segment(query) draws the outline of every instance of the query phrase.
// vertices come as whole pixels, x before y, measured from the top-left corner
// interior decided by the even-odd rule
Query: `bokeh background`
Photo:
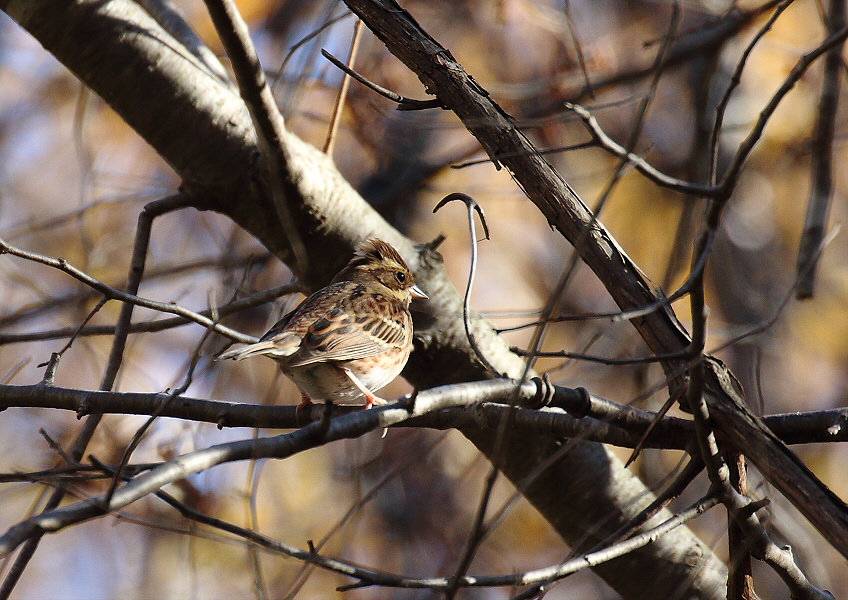
[[[650,98],[635,151],[670,175],[700,181],[704,149],[698,126],[710,118],[742,51],[766,18],[754,16],[720,47],[704,47],[686,60],[667,67],[654,90],[650,70],[672,18],[672,3],[631,1],[409,0],[403,6],[450,51],[541,148],[565,148],[590,139],[563,102],[578,101],[591,108],[607,132],[624,145],[631,135],[642,100]],[[848,266],[845,233],[837,233],[824,251],[814,299],[792,301],[796,257],[810,188],[812,135],[821,87],[821,65],[815,65],[783,102],[768,125],[725,212],[708,271],[709,349],[773,319],[772,325],[717,353],[743,381],[751,405],[760,413],[819,410],[845,405],[848,355]],[[217,467],[168,490],[196,508],[297,546],[326,541],[322,552],[393,572],[425,576],[453,574],[472,522],[489,463],[458,433],[404,429],[316,449],[286,460]],[[173,192],[180,183],[154,151],[17,25],[0,15],[0,236],[14,246],[66,260],[104,282],[120,287],[125,280],[138,212],[145,203]],[[416,241],[447,235],[440,249],[457,288],[464,289],[470,257],[467,224],[459,207],[431,210],[448,192],[468,192],[483,205],[493,239],[482,242],[472,304],[520,347],[569,258],[570,249],[505,173],[490,165],[458,120],[448,111],[398,112],[392,103],[353,82],[332,153],[341,171],[388,220]],[[46,537],[16,591],[15,598],[426,598],[427,592],[367,589],[335,593],[347,580],[282,557],[264,554],[187,521],[153,498],[113,516]],[[650,279],[669,294],[684,281],[703,210],[702,201],[663,190],[629,168],[611,185],[619,162],[598,148],[549,153],[548,158],[589,206],[603,207],[600,219]],[[356,21],[339,1],[239,1],[289,127],[317,147],[323,146],[342,75],[319,54],[322,47],[346,60]],[[291,272],[225,218],[191,210],[157,220],[142,296],[195,308],[287,282]],[[723,167],[796,61],[825,37],[821,2],[797,0],[752,53],[728,108],[719,155]],[[99,298],[63,273],[9,256],[0,256],[0,335],[78,327]],[[484,574],[510,573],[557,563],[569,550],[531,506],[518,499],[481,547],[470,572]],[[189,395],[253,403],[298,403],[297,391],[269,359],[219,365],[210,359],[225,343],[216,338],[206,344]],[[131,337],[118,389],[156,392],[180,385],[204,332],[194,325]],[[51,410],[8,409],[0,414],[0,472],[32,471],[51,467],[60,461],[40,430],[66,448],[80,427],[75,415]],[[817,586],[848,595],[848,567],[783,499],[762,486],[755,492],[772,496],[769,524],[779,542],[789,539],[803,568]],[[546,359],[537,364],[559,384],[579,386],[626,404],[663,378],[660,368]],[[630,324],[582,318],[553,326],[544,349],[582,351],[613,358],[645,356],[647,350]],[[239,430],[161,419],[133,455],[136,462],[164,460],[195,448],[270,432]],[[40,381],[46,359],[65,345],[67,337],[23,343],[0,339],[0,382],[22,384]],[[366,29],[354,68],[387,88],[413,98],[426,97],[421,85]],[[56,382],[64,387],[97,388],[112,338],[79,337],[62,358]],[[559,303],[563,316],[616,309],[589,269],[581,268]],[[677,36],[696,41],[718,18],[761,5],[704,0],[684,4]],[[813,445],[795,450],[839,496],[848,497],[845,447]],[[144,418],[108,416],[88,452],[104,462],[116,462]],[[15,482],[0,486],[0,527],[7,528],[37,508],[42,487]],[[834,149],[835,191],[829,227],[836,228],[846,215],[845,110],[841,101]],[[228,325],[258,336],[299,299],[292,296],[228,319]],[[616,594],[591,573],[582,573],[553,588],[547,598],[616,598]],[[634,467],[649,485],[659,485],[680,461],[680,453],[647,451]],[[175,6],[214,51],[222,52],[201,1],[178,1]],[[724,512],[716,509],[692,527],[725,557]],[[765,598],[787,594],[770,570],[756,567],[758,589]],[[114,324],[120,307],[110,302],[91,323]],[[514,490],[501,479],[496,489],[495,508],[512,501]],[[510,590],[465,591],[465,598],[508,598]],[[74,484],[76,498],[97,493],[100,483]],[[383,394],[390,399],[409,390],[400,379]],[[674,305],[683,324],[690,322],[685,298]],[[666,398],[658,393],[638,405],[655,409]],[[136,321],[163,317],[138,308]]]

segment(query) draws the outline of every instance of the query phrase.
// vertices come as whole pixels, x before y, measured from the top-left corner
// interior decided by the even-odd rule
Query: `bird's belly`
[[[338,404],[365,404],[364,394],[353,382],[344,371],[343,367],[348,368],[371,393],[375,393],[396,378],[401,369],[381,369],[368,364],[368,359],[360,359],[351,363],[322,363],[307,365],[285,370],[287,375],[291,378],[301,391],[306,393],[315,402],[330,400]]]

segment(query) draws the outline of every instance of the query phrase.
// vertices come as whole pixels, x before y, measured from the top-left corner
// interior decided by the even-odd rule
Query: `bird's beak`
[[[416,285],[413,285],[409,290],[413,298],[428,299],[430,298]]]

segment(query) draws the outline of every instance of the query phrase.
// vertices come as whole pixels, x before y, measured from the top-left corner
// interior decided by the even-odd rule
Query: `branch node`
[[[538,409],[545,407],[550,406],[553,400],[555,392],[555,388],[552,384],[548,374],[544,374],[543,377],[534,377],[530,380],[536,385],[536,392],[534,396],[523,404],[525,408]]]
[[[738,515],[741,517],[746,518],[754,514],[766,506],[770,505],[771,501],[769,498],[762,498],[756,501],[752,501],[744,507],[739,510]]]
[[[91,402],[87,397],[82,400],[77,409],[76,414],[78,420],[79,420],[91,414]]]
[[[61,356],[61,353],[53,352],[48,362],[38,366],[45,366],[47,367],[40,385],[47,386],[54,386],[55,376]]]
[[[440,233],[432,240],[422,245],[426,250],[430,251],[434,251],[445,241],[446,237],[445,233]]]
[[[560,387],[554,387],[555,396],[550,405],[561,408],[574,418],[583,418],[590,414],[592,406],[591,394],[585,388],[581,387],[572,389]]]

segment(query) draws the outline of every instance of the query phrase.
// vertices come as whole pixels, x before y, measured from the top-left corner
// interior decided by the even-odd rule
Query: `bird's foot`
[[[366,402],[365,409],[369,409],[373,406],[379,406],[384,405],[388,403],[388,401],[372,394],[368,392],[365,396]]]
[[[311,400],[305,393],[301,393],[302,400],[300,404],[296,408],[296,422],[299,426],[302,419],[303,411],[313,404]]]

